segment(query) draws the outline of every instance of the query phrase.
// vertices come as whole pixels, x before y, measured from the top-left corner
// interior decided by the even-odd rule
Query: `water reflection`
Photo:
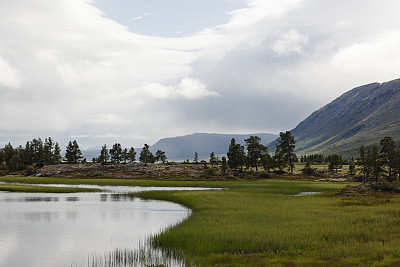
[[[10,198],[6,197],[2,199],[0,199],[0,202],[44,202],[59,201],[59,198],[57,197],[44,197],[34,196],[30,196],[28,197]]]
[[[58,212],[26,212],[28,213],[24,213],[24,218],[26,221],[37,222],[43,222],[41,221],[49,222],[58,218]]]
[[[134,250],[138,248],[140,240],[145,240],[148,236],[179,222],[188,216],[189,210],[179,205],[161,201],[145,201],[122,194],[110,193],[48,194],[10,193],[0,192],[0,266],[75,266],[87,261],[88,256],[94,252],[99,255],[103,255],[117,249],[125,249]]]
[[[79,201],[79,197],[66,197],[66,201],[73,201],[71,202]]]

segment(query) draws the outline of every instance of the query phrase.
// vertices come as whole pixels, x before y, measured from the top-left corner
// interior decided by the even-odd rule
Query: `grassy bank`
[[[36,186],[24,185],[4,184],[0,184],[0,191],[15,192],[36,193],[69,193],[90,192],[98,192],[102,190],[92,189],[75,188],[57,187]]]
[[[132,179],[100,178],[65,178],[43,177],[0,177],[0,181],[4,182],[13,183],[41,184],[58,184],[77,185],[81,184],[96,185],[107,186],[105,185],[114,186],[141,186],[172,187],[205,187],[209,188],[222,187],[226,187],[233,188],[243,183],[243,184],[252,183],[247,181],[245,182],[241,182],[229,181],[225,182],[205,181],[184,181],[162,180],[140,180]]]
[[[139,197],[173,201],[183,204],[193,209],[193,215],[181,224],[155,237],[154,244],[174,253],[184,255],[190,263],[208,266],[253,266],[278,265],[307,265],[314,264],[319,265],[342,266],[355,265],[400,264],[400,197],[391,197],[390,202],[386,202],[386,196],[382,195],[343,198],[327,194],[335,191],[344,186],[339,184],[274,181],[261,181],[250,184],[242,184],[230,190],[217,191],[175,192],[147,192],[139,193]],[[293,196],[299,192],[323,192],[314,196]]]

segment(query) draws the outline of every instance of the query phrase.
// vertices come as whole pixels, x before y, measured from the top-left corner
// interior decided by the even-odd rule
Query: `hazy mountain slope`
[[[338,153],[350,155],[357,155],[358,148],[363,144],[368,146],[378,142],[385,136],[392,136],[396,141],[400,141],[400,79],[380,84],[376,83],[370,84],[355,88],[347,92],[327,105],[316,111],[298,125],[292,132],[296,140],[296,150],[297,154],[321,153]]]
[[[151,150],[153,153],[159,149],[165,151],[168,158],[171,159],[185,159],[187,158],[191,160],[194,158],[194,153],[197,152],[200,157],[208,157],[212,151],[217,154],[226,154],[228,150],[229,145],[232,138],[235,138],[236,142],[244,145],[244,139],[245,139],[252,135],[256,135],[261,138],[263,144],[267,144],[277,138],[277,135],[265,133],[249,134],[245,135],[231,134],[218,134],[197,133],[189,135],[162,139],[151,146]]]

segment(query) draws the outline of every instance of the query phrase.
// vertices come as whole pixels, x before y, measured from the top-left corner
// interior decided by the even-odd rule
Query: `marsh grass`
[[[112,251],[102,254],[93,253],[89,255],[86,263],[84,259],[82,264],[74,266],[107,267],[125,267],[148,266],[166,266],[183,267],[185,264],[182,257],[172,253],[172,252],[159,249],[155,249],[151,242],[152,238],[146,238],[146,239],[138,241],[138,249],[122,248],[117,248]]]
[[[69,193],[90,192],[99,192],[102,190],[94,189],[75,188],[61,187],[54,187],[36,186],[26,185],[6,184],[0,184],[0,191],[15,192],[36,193]]]
[[[203,265],[227,264],[229,266],[277,264],[296,263],[294,264],[311,263],[334,265],[370,265],[380,263],[400,263],[400,197],[392,197],[389,203],[375,197],[365,206],[365,199],[334,197],[328,194],[340,188],[344,185],[280,181],[263,181],[243,185],[231,189],[213,192],[209,191],[185,192],[147,192],[139,193],[139,197],[169,200],[183,204],[193,209],[192,215],[181,224],[152,238],[154,246],[179,254],[186,255],[187,263]],[[319,195],[295,197],[299,192],[323,192]]]

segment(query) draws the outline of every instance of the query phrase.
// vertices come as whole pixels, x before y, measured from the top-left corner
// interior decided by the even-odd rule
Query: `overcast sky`
[[[394,0],[126,0],[0,0],[0,146],[9,141],[16,145],[38,137],[51,137],[62,144],[66,141],[76,139],[83,148],[118,142],[125,146],[141,147],[145,143],[152,144],[161,138],[200,132],[235,133],[278,132],[292,129],[314,111],[356,86],[374,82],[383,82],[400,77],[400,1]]]

